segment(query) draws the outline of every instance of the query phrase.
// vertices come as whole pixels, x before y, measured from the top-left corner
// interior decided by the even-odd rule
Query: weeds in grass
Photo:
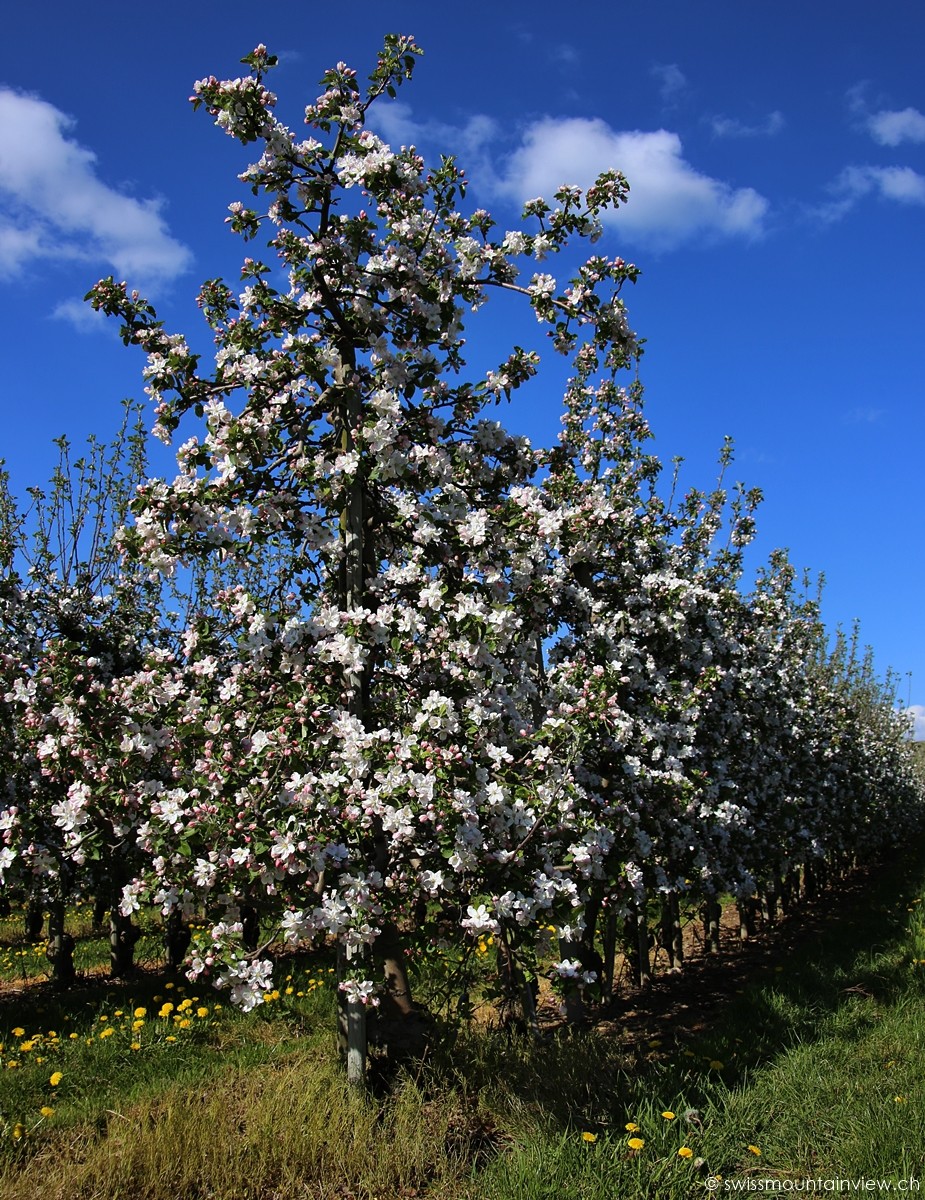
[[[26,996],[0,998],[0,1197],[18,1200],[40,1193],[48,1200],[239,1200],[428,1197],[432,1200],[611,1200],[612,1196],[679,1198],[702,1194],[708,1174],[741,1179],[920,1178],[925,1172],[925,1090],[920,1067],[925,1051],[925,869],[912,855],[901,870],[872,878],[869,896],[852,900],[797,951],[757,974],[711,1027],[692,1034],[679,1023],[660,1037],[632,1041],[619,1027],[559,1036],[541,1044],[475,1026],[440,1030],[425,1060],[399,1073],[380,1072],[378,1093],[359,1097],[347,1088],[331,1044],[332,995],[327,965],[294,972],[271,1002],[247,1016],[216,1008],[213,996],[158,977],[44,1000],[44,1012],[26,1011]]]

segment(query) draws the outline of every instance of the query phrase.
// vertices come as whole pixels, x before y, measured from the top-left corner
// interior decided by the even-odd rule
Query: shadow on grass
[[[925,886],[925,841],[923,837],[888,861],[857,870],[847,882],[828,891],[749,944],[731,946],[725,956],[692,960],[681,975],[658,978],[649,994],[637,994],[616,1004],[626,1010],[616,1021],[606,1014],[587,1032],[556,1031],[546,1043],[479,1030],[447,1032],[417,1076],[438,1090],[450,1084],[474,1104],[480,1096],[493,1111],[508,1111],[562,1130],[619,1130],[641,1108],[685,1104],[694,1110],[705,1109],[719,1094],[741,1085],[756,1071],[798,1045],[809,1046],[835,1033],[845,1043],[860,1039],[881,1021],[883,1010],[897,1003],[925,1001],[925,965],[916,961],[910,924]]]

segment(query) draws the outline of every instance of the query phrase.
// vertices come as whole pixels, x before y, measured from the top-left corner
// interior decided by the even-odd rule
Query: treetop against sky
[[[120,349],[116,332],[81,300],[94,281],[111,273],[150,295],[169,329],[196,329],[195,296],[204,277],[236,277],[238,247],[222,225],[230,203],[249,196],[235,177],[248,158],[186,102],[196,79],[245,73],[237,61],[260,41],[281,57],[272,79],[281,118],[296,127],[324,69],[343,59],[366,75],[386,30],[413,32],[425,53],[412,85],[374,116],[375,131],[392,144],[415,143],[429,160],[454,152],[471,180],[469,199],[512,228],[522,203],[565,182],[586,186],[602,169],[617,168],[631,184],[629,203],[605,217],[601,251],[637,263],[641,280],[624,294],[632,327],[647,343],[639,372],[660,456],[686,456],[682,479],[708,488],[724,435],[736,440],[735,476],[766,493],[758,518],[758,554],[787,545],[795,562],[827,575],[824,612],[830,625],[861,619],[863,638],[902,676],[901,700],[925,701],[925,656],[920,635],[919,462],[923,428],[925,108],[920,60],[925,14],[914,4],[816,3],[620,6],[573,19],[545,1],[518,15],[478,2],[461,13],[422,3],[358,5],[349,23],[303,8],[269,14],[235,0],[218,10],[166,2],[155,25],[105,0],[82,12],[61,4],[18,8],[4,17],[11,53],[0,73],[0,293],[6,355],[0,402],[5,424],[1,448],[19,492],[47,477],[56,457],[52,436],[110,435],[119,422],[121,397],[143,395],[142,359]],[[550,357],[520,401],[499,415],[510,428],[544,444],[556,435],[565,378]],[[519,316],[497,299],[498,344],[509,342]],[[494,357],[488,343],[470,349],[470,360]],[[173,459],[165,452],[152,469],[171,473]],[[202,322],[198,349],[208,353],[209,336]]]

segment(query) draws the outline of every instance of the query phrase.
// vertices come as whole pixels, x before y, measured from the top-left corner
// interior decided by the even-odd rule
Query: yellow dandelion
[[[10,1060],[7,1064],[7,1069],[17,1069],[19,1066],[19,1062],[15,1060]]]
[[[19,1123],[15,1123],[12,1133],[13,1140],[20,1140],[24,1135],[25,1131],[23,1125]]]
[[[53,1116],[55,1110],[51,1106],[45,1105],[40,1108],[40,1115],[46,1118]]]
[[[196,1013],[197,1017],[202,1018],[206,1018],[209,1014],[209,1010],[206,1006],[201,1006],[197,1008]]]
[[[755,1145],[749,1144],[747,1148],[749,1152],[756,1156],[760,1157],[762,1153],[759,1147]]]
[[[724,1063],[720,1060],[714,1059],[709,1061],[709,1068],[712,1070],[724,1070]]]
[[[174,1005],[169,1002],[163,1004],[158,1013],[159,1018],[163,1019],[169,1017],[174,1009]]]
[[[190,1028],[191,1023],[190,1018],[182,1018],[178,1023],[178,1027],[182,1029]]]
[[[595,1143],[597,1140],[597,1135],[592,1132],[586,1131],[582,1133],[582,1140],[587,1143]]]
[[[21,1038],[25,1036],[25,1029],[17,1025],[12,1031],[12,1035],[16,1038]]]
[[[673,1111],[667,1110],[661,1113],[662,1117],[667,1120],[671,1120],[675,1119],[675,1114]]]
[[[629,1148],[635,1151],[641,1150],[645,1145],[644,1139],[637,1137],[632,1137],[628,1139],[627,1144]]]
[[[678,1151],[678,1156],[686,1159],[692,1157],[693,1153],[692,1149],[686,1146],[682,1146]]]
[[[136,1051],[140,1050],[141,1046],[139,1042],[135,1041],[130,1044],[130,1048],[132,1051]]]
[[[175,1036],[171,1035],[167,1036],[165,1040],[169,1043],[175,1043],[176,1041],[177,1040]]]
[[[52,1087],[58,1086],[63,1078],[63,1073],[59,1071],[55,1071],[49,1078],[49,1082]]]
[[[908,1102],[907,1098],[898,1095],[894,1097],[894,1103],[899,1104],[903,1104]]]
[[[634,1133],[637,1132],[640,1128],[637,1123],[631,1121],[626,1123],[625,1128],[628,1132]]]
[[[20,1047],[20,1051],[25,1052],[31,1051],[34,1047],[34,1041],[29,1040],[21,1043]]]
[[[113,1035],[115,1031],[112,1027],[107,1027],[106,1029],[102,1030],[98,1037],[102,1040]]]
[[[143,1019],[147,1014],[147,1009],[144,1007],[138,1007],[134,1009],[133,1016],[137,1019]]]
[[[78,1040],[79,1036],[76,1032],[73,1032],[69,1034],[69,1039],[72,1040]]]

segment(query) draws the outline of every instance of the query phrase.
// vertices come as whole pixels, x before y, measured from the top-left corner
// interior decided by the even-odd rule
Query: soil
[[[589,1015],[589,1022],[598,1032],[617,1034],[640,1050],[653,1041],[668,1044],[703,1035],[714,1025],[733,1000],[758,978],[786,970],[784,965],[795,951],[821,943],[834,925],[852,922],[853,913],[870,899],[870,871],[860,868],[837,886],[837,903],[833,902],[835,894],[830,888],[811,901],[802,899],[795,909],[742,941],[738,912],[734,903],[724,906],[721,919],[719,955],[705,952],[702,923],[691,920],[684,926],[684,967],[673,972],[667,969],[667,956],[663,950],[657,952],[650,985],[641,989],[631,981],[627,962],[617,958],[613,999]],[[540,1016],[544,1028],[562,1028],[563,1022],[555,997],[541,995]]]

